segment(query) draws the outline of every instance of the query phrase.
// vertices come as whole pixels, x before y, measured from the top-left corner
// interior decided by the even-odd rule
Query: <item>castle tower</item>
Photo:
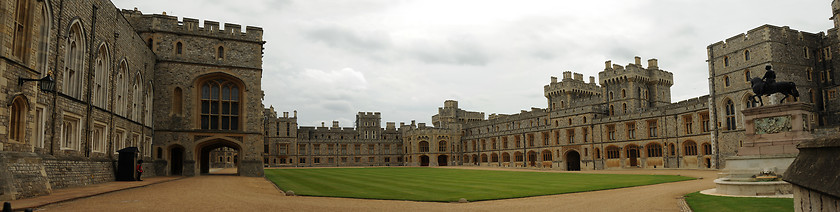
[[[670,88],[673,84],[673,73],[659,69],[657,59],[652,59],[648,60],[648,68],[641,66],[641,57],[635,57],[635,62],[630,64],[625,67],[606,61],[604,71],[598,73],[603,94],[602,99],[607,105],[609,115],[622,115],[637,112],[649,107],[655,107],[667,105],[671,103],[670,94]]]
[[[359,112],[356,117],[356,124],[357,132],[359,133],[358,138],[361,139],[376,139],[382,136],[381,117],[380,112]]]
[[[559,83],[556,77],[551,77],[551,83],[544,86],[544,94],[548,102],[548,108],[551,110],[558,110],[587,104],[592,99],[598,99],[601,95],[601,90],[595,82],[594,77],[590,77],[588,82],[583,81],[583,75],[578,73],[574,73],[567,71],[563,73],[563,78]]]
[[[261,101],[262,93],[261,84],[263,39],[261,28],[248,26],[243,33],[240,25],[225,23],[223,30],[216,21],[205,21],[203,26],[199,26],[198,19],[184,18],[179,22],[178,17],[162,14],[144,14],[136,10],[123,10],[122,13],[156,56],[154,67],[154,81],[155,133],[154,146],[169,149],[173,146],[184,147],[183,164],[173,164],[162,160],[155,163],[161,166],[183,166],[183,175],[191,176],[209,172],[209,152],[215,149],[226,147],[234,150],[238,156],[237,166],[239,175],[250,176],[263,176],[263,155],[259,147],[263,147],[264,117]],[[154,170],[175,170],[170,167],[158,167]],[[174,110],[170,108],[175,105],[182,106],[184,110]],[[159,173],[164,176],[178,173]],[[168,111],[181,111],[176,113]]]

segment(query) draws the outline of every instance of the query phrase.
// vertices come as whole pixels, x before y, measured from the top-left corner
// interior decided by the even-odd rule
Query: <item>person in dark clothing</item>
[[[762,79],[763,81],[764,79],[764,84],[763,89],[765,90],[773,84],[775,83],[776,75],[774,70],[773,72],[771,65],[768,65],[765,67],[766,71]]]
[[[137,180],[140,181],[142,181],[141,178],[143,171],[142,166],[143,160],[138,160],[136,167],[137,176]]]

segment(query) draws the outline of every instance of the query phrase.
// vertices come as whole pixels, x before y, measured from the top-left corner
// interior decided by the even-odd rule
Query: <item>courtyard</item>
[[[266,170],[266,178],[274,182],[280,189],[294,191],[296,195],[374,199],[449,202],[457,202],[461,198],[471,201],[492,200],[557,194],[592,191],[671,182],[695,179],[690,177],[670,175],[619,175],[543,172],[519,172],[492,170],[483,170],[445,169],[422,167],[379,167],[377,168],[319,168],[297,169],[274,169]]]
[[[680,211],[679,200],[685,194],[714,187],[713,180],[716,176],[717,170],[601,170],[597,171],[584,171],[580,173],[611,174],[678,175],[700,179],[605,190],[486,201],[463,203],[424,202],[325,197],[288,196],[263,177],[242,177],[227,175],[208,175],[193,177],[127,190],[47,206],[41,209],[48,211],[113,211],[117,210],[142,211],[254,211],[399,211],[519,211],[523,210],[574,211]],[[556,171],[511,170],[525,172],[558,172]],[[460,169],[479,169],[458,167]]]

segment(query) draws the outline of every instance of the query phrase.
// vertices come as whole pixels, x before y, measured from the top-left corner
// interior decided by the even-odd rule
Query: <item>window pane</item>
[[[205,99],[209,99],[210,97],[210,88],[209,86],[205,84],[206,85],[202,86],[202,98]]]
[[[222,100],[230,100],[230,88],[226,86],[222,88]]]
[[[229,129],[229,124],[230,118],[227,116],[222,116],[221,119],[222,119],[221,124],[221,129],[225,130]]]
[[[208,114],[210,110],[210,105],[209,101],[205,101],[207,100],[203,101],[202,102],[201,109],[201,113],[204,114]]]
[[[230,102],[222,102],[222,109],[221,114],[226,114],[224,115],[230,114]]]
[[[238,104],[237,102],[233,102],[229,104],[231,104],[231,114],[236,115],[240,114],[239,113],[239,109]]]
[[[234,130],[238,130],[238,117],[234,116],[235,117],[231,117],[231,128],[229,129]]]
[[[239,91],[237,86],[233,86],[231,93],[232,97],[231,99],[234,100],[239,100],[239,95],[238,97]]]
[[[210,129],[219,129],[218,124],[219,121],[218,116],[211,116],[210,119]]]
[[[209,98],[216,100],[220,99],[219,98],[219,87],[215,86],[214,85],[211,89],[211,97]]]
[[[210,104],[211,107],[210,114],[219,114],[219,106],[218,101],[211,101]]]
[[[209,116],[203,115],[201,117],[201,129],[209,129]]]

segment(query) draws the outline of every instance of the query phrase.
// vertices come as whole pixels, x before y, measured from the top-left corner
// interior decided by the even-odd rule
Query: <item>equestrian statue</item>
[[[799,95],[795,83],[791,82],[775,82],[776,75],[771,66],[768,65],[765,67],[766,71],[764,77],[761,78],[755,77],[750,80],[752,89],[755,94],[750,97],[750,100],[753,104],[758,100],[761,106],[763,106],[763,102],[760,96],[769,96],[776,93],[781,93],[785,95],[780,101],[781,104],[789,95],[794,97],[794,101],[798,100]]]

